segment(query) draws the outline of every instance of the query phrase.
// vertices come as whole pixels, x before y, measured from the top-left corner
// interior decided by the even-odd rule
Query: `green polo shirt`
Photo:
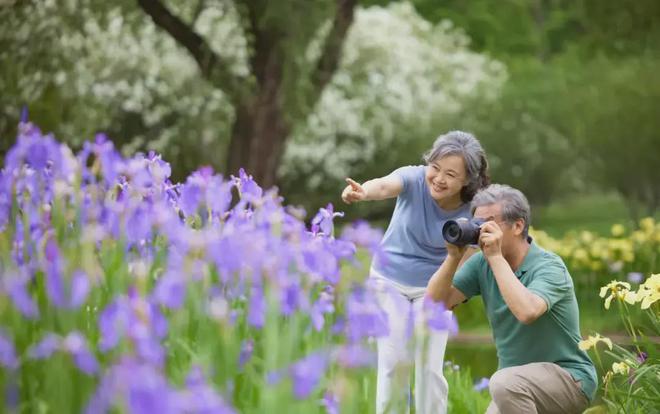
[[[499,369],[536,362],[548,362],[555,363],[569,372],[575,380],[580,381],[583,392],[589,400],[593,400],[597,385],[597,377],[595,368],[587,353],[578,348],[578,343],[581,339],[579,324],[579,311],[571,276],[561,258],[555,254],[547,251],[532,242],[524,261],[515,274],[525,287],[546,301],[548,310],[530,325],[520,323],[509,309],[504,301],[493,273],[482,252],[478,252],[463,264],[454,277],[453,284],[468,298],[478,295],[482,295],[490,325],[492,329],[499,362]]]

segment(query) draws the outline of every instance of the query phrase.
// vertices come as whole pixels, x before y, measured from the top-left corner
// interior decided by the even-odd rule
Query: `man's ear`
[[[513,227],[514,233],[517,237],[518,236],[522,234],[524,229],[525,223],[523,219],[520,219],[516,220]]]

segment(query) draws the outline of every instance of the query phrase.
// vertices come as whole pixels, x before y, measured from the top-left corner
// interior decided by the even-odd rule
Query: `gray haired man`
[[[493,333],[499,361],[499,368],[492,377],[489,385],[492,401],[486,413],[579,413],[586,409],[594,396],[597,385],[597,378],[594,366],[587,354],[577,347],[580,340],[579,311],[571,277],[561,258],[535,244],[528,235],[531,208],[522,192],[505,185],[494,184],[476,194],[472,202],[473,217],[486,221],[481,225],[478,243],[481,251],[470,257],[457,271],[458,265],[465,252],[465,248],[447,244],[448,256],[429,282],[427,289],[430,296],[452,308],[476,295],[482,296]]]

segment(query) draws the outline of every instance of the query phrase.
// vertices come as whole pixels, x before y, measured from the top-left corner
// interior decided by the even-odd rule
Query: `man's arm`
[[[452,285],[454,275],[458,267],[464,263],[465,249],[447,243],[448,255],[439,268],[430,279],[428,284],[426,293],[435,301],[442,301],[447,309],[452,309],[466,299],[466,296]]]
[[[487,222],[481,227],[480,243],[487,261],[492,270],[500,291],[506,304],[515,317],[523,324],[531,324],[547,311],[548,307],[545,301],[539,296],[527,289],[519,280],[514,273],[510,265],[504,258],[501,252],[501,241],[502,233],[499,227],[493,222]]]
[[[370,180],[362,184],[356,182],[350,178],[345,178],[348,184],[342,192],[342,198],[345,203],[350,204],[354,202],[361,201],[382,200],[396,197],[403,191],[403,179],[394,173],[387,176]]]

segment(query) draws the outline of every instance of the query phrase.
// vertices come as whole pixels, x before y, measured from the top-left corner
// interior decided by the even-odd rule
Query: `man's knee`
[[[491,396],[495,401],[508,398],[515,388],[517,382],[515,373],[511,368],[506,368],[497,371],[492,375],[489,381],[489,389]]]

